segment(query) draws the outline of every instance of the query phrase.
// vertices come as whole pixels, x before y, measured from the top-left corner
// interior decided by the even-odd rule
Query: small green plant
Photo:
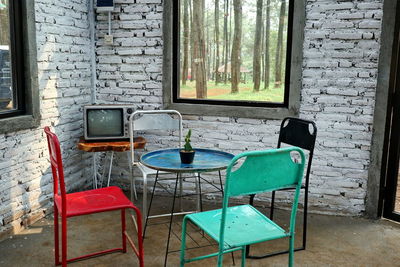
[[[183,150],[186,151],[193,151],[193,149],[190,142],[192,141],[190,139],[191,135],[191,129],[189,129],[189,130],[185,137],[185,142]]]

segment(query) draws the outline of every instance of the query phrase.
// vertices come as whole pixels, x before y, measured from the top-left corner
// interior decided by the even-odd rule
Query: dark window
[[[21,0],[6,0],[0,2],[0,117],[2,118],[25,114],[26,110],[24,101],[25,97],[24,71],[23,48],[23,37]]]

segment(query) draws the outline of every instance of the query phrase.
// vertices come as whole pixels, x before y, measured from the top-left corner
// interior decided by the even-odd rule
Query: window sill
[[[32,115],[20,115],[22,116],[18,116],[7,118],[1,119],[0,122],[0,132],[1,134],[5,133],[14,132],[26,129],[37,128],[40,124],[40,119],[39,117],[35,117]]]
[[[288,107],[256,107],[219,105],[205,104],[178,103],[173,101],[173,95],[172,91],[176,85],[174,79],[176,73],[174,73],[174,52],[177,47],[175,42],[180,41],[173,38],[173,30],[175,26],[173,22],[173,0],[165,0],[163,3],[163,67],[163,98],[164,108],[177,110],[186,115],[190,115],[228,117],[253,118],[268,119],[282,119],[286,117],[296,117],[299,115],[300,103],[300,92],[302,85],[303,44],[304,42],[305,14],[306,0],[298,0],[294,1],[294,11],[293,20],[294,22],[292,30],[291,62],[290,81],[288,85],[289,89]]]
[[[271,119],[282,119],[289,116],[294,117],[298,116],[298,108],[294,106],[290,108],[280,108],[272,107],[268,108],[258,107],[231,106],[221,105],[193,104],[181,103],[169,103],[164,107],[167,109],[173,109],[177,110],[183,114],[188,115],[213,116],[233,117],[248,118]]]

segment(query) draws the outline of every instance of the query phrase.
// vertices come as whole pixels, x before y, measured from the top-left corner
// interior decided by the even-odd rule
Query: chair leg
[[[62,216],[61,218],[62,224],[62,232],[61,236],[62,242],[61,240],[62,246],[62,266],[65,267],[67,266],[67,221],[66,216]]]
[[[272,191],[271,202],[270,213],[270,217],[269,219],[273,220],[274,210],[275,195],[275,191]]]
[[[224,190],[222,182],[222,178],[221,171],[218,171],[219,175],[220,186],[222,195],[223,198],[224,196]],[[247,246],[244,248],[246,248],[246,252],[245,257],[247,257],[249,253],[249,248],[251,247]],[[232,251],[231,254],[233,265],[235,265],[234,253]],[[253,205],[252,200],[253,200],[255,195],[252,195],[251,201],[251,205]]]
[[[308,204],[308,186],[307,184],[304,190],[304,198],[303,215],[303,239],[302,241],[303,247],[301,248],[306,249],[307,228]]]
[[[255,194],[251,194],[253,195],[250,195],[249,204],[252,206],[254,206],[254,202]],[[246,248],[246,257],[249,257],[250,253],[250,245],[247,245]]]
[[[59,258],[59,232],[58,213],[58,209],[55,203],[54,204],[54,249],[55,255],[54,253],[55,259],[55,264],[56,266],[61,264]]]
[[[137,233],[138,237],[139,255],[138,254],[139,261],[139,265],[140,267],[144,267],[144,257],[143,236],[143,223],[142,219],[141,214],[138,208],[135,207],[134,210],[136,214],[137,222],[138,226]]]
[[[127,156],[129,167],[131,182],[130,199],[133,203],[133,197],[137,200],[136,182],[136,180],[134,176],[132,163],[130,151],[128,151]]]
[[[223,255],[224,255],[222,251],[219,251],[218,257],[217,264],[218,267],[222,267],[223,259]]]
[[[289,262],[288,266],[291,267],[293,266],[294,262],[294,233],[292,233],[289,240]]]
[[[246,246],[243,246],[241,252],[241,266],[244,267],[245,267],[246,263]]]
[[[122,233],[121,231],[122,235],[122,243],[123,253],[126,253],[127,249],[126,248],[126,238],[125,234],[126,228],[125,209],[121,209],[121,227]]]
[[[185,264],[185,257],[186,241],[186,237],[187,221],[187,217],[184,217],[182,225],[182,232],[181,243],[180,260],[180,266],[183,267]]]

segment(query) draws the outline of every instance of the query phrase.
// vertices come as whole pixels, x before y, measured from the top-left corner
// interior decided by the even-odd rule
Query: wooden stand
[[[109,186],[110,182],[112,166],[113,162],[114,152],[129,152],[130,148],[130,141],[104,141],[90,142],[86,141],[81,137],[77,146],[78,149],[87,152],[105,152],[111,151],[110,162],[109,166],[108,175],[107,186]],[[97,170],[96,157],[96,153],[93,153],[93,188],[97,189],[97,177],[98,173]],[[146,142],[145,138],[141,137],[135,137],[134,140],[134,149],[144,149]],[[130,153],[128,153],[128,160],[130,171],[131,176],[132,174],[132,168],[130,156]],[[100,177],[101,177],[100,182],[102,185],[105,172],[104,170],[103,173]]]
[[[90,142],[86,141],[81,137],[77,146],[79,150],[81,150],[87,152],[100,152],[109,151],[122,152],[129,151],[130,149],[130,142],[128,141],[104,141]],[[145,138],[141,137],[137,137],[135,138],[134,139],[134,148],[137,149],[143,149],[145,146],[146,142]]]

